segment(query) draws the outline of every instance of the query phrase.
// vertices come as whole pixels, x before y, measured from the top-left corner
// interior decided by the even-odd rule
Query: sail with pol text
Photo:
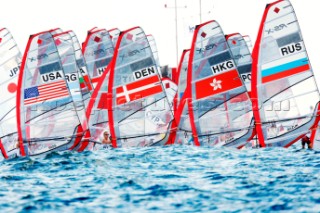
[[[227,41],[229,45],[234,60],[237,66],[238,70],[239,73],[242,79],[246,86],[246,88],[250,96],[251,88],[251,79],[252,63],[252,59],[248,44],[244,37],[240,34],[238,33],[234,33],[236,34],[231,34],[226,36]]]
[[[83,133],[76,132],[81,123],[76,112],[73,98],[69,90],[61,61],[58,52],[55,41],[51,33],[47,32],[42,32],[31,36],[30,35],[22,61],[21,67],[18,80],[17,101],[17,112],[18,134],[20,152],[22,156],[33,156],[54,151],[69,149],[75,141],[82,137]]]
[[[289,147],[301,138],[312,129],[316,129],[319,118],[319,92],[305,47],[300,28],[295,12],[290,2],[286,0],[281,0],[268,4],[264,12],[253,52],[252,81],[252,97],[258,138],[261,147],[268,147],[272,146]]]
[[[254,126],[251,101],[248,94],[245,86],[239,74],[230,49],[220,26],[216,21],[210,21],[197,26],[195,30],[189,57],[188,68],[188,85],[185,98],[188,106],[188,110],[194,143],[196,145],[222,146],[235,147],[239,148],[252,138]]]
[[[87,37],[83,45],[82,51],[86,61],[89,75],[94,89],[103,73],[107,68],[113,57],[114,47],[110,35],[107,30],[103,29],[94,28],[88,31]]]
[[[17,135],[16,108],[16,96],[18,77],[21,61],[21,54],[19,49],[12,35],[8,29],[4,28],[0,30],[0,76],[1,74],[0,83],[1,98],[0,105],[0,158],[10,158],[14,157],[19,154]]]
[[[109,107],[108,111],[109,115],[110,129],[112,137],[112,143],[114,147],[150,146],[157,145],[162,145],[166,143],[170,134],[170,127],[173,119],[173,115],[157,69],[157,65],[147,38],[143,30],[139,27],[135,27],[121,33],[115,48],[115,57],[111,67],[108,90],[108,94],[114,97],[109,103]],[[134,78],[125,78],[130,75]]]

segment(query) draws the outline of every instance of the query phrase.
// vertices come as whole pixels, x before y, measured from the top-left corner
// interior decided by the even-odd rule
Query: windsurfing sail
[[[135,27],[121,33],[118,39],[115,49],[115,55],[111,66],[108,90],[108,94],[115,98],[110,100],[108,107],[109,122],[109,126],[112,137],[112,143],[114,147],[150,146],[155,145],[162,145],[166,143],[170,134],[170,128],[173,116],[167,97],[160,79],[158,68],[148,41],[144,31],[139,27]],[[128,76],[133,76],[127,81],[121,80]]]
[[[251,102],[244,84],[238,73],[237,67],[233,59],[231,51],[220,26],[216,21],[210,21],[197,26],[195,30],[188,64],[188,85],[185,98],[188,107],[183,109],[189,116],[191,127],[194,145],[225,146],[239,148],[252,138],[254,124],[253,119]]]
[[[111,39],[114,47],[116,44],[121,31],[117,28],[113,28],[109,30],[108,31],[110,35],[110,36]]]
[[[30,36],[28,41],[22,61],[18,79],[17,101],[16,103],[18,130],[18,136],[20,148],[20,152],[22,156],[33,156],[53,151],[66,150],[72,146],[75,141],[82,137],[83,133],[78,134],[77,130],[81,123],[78,117],[71,92],[69,90],[61,61],[58,52],[55,41],[50,32],[43,32]]]
[[[149,34],[148,36],[147,34],[147,38],[153,54],[155,60],[158,67],[160,67],[160,63],[158,54],[158,50],[156,45],[155,38],[154,39],[153,35]]]
[[[176,105],[176,109],[180,104],[181,100],[186,89],[187,85],[188,62],[189,60],[190,49],[186,49],[188,50],[184,50],[181,57],[178,68],[178,72],[177,77],[178,75],[178,80],[177,84],[178,84],[177,92]]]
[[[103,73],[106,69],[110,62],[113,56],[114,48],[111,38],[107,30],[94,28],[95,29],[90,30],[84,43],[82,51],[86,61],[89,75],[94,89]]]
[[[188,50],[184,50],[181,56],[178,67],[177,80],[177,91],[176,95],[174,99],[174,110],[175,122],[173,123],[174,127],[177,126],[179,127],[175,129],[174,130],[172,134],[173,142],[177,144],[185,144],[191,141],[192,139],[191,134],[192,136],[192,131],[191,129],[189,116],[187,112],[186,103],[187,102],[181,102],[184,96],[187,86],[188,66],[189,57],[190,53],[190,49],[186,49]]]
[[[85,103],[84,103],[82,90],[80,84],[80,77],[83,78],[76,59],[75,54],[74,45],[74,41],[71,36],[72,32],[71,31],[67,31],[53,35],[58,52],[61,61],[62,67],[72,99],[74,104],[75,110],[77,114],[81,124],[81,129],[79,125],[79,127],[76,134],[80,135],[84,132],[88,131],[88,126],[86,118],[86,112]],[[78,141],[73,142],[77,145],[80,143],[80,137],[78,137]],[[87,88],[84,90],[87,92],[86,95],[89,94],[89,89]]]
[[[231,34],[226,36],[226,38],[232,53],[235,64],[236,63],[238,71],[242,79],[246,86],[246,88],[250,96],[251,90],[251,79],[252,63],[252,59],[251,55],[247,42],[241,34],[237,33],[234,34]]]
[[[0,150],[2,154],[3,158],[11,158],[19,154],[17,135],[16,108],[16,96],[18,77],[19,70],[21,62],[21,54],[19,49],[13,37],[8,29],[4,28],[0,30],[0,71],[1,75],[0,82],[1,97],[0,106]]]
[[[290,2],[285,0],[281,0],[267,5],[261,23],[253,52],[252,81],[252,96],[256,126],[259,142],[261,147],[279,146],[284,147],[288,147],[297,141],[302,137],[311,129],[316,129],[319,116],[319,93],[314,76],[306,50],[297,18],[293,8]]]
[[[173,110],[173,101],[177,91],[177,86],[175,82],[167,76],[161,76],[161,72],[160,71],[161,81],[162,83],[164,88],[170,105]],[[159,70],[160,66],[159,56],[158,55],[158,51],[154,37],[150,34],[146,36],[148,37],[147,38],[154,58],[156,62],[156,64],[158,68],[157,70]]]
[[[73,43],[74,53],[76,61],[77,67],[78,67],[79,79],[81,90],[83,100],[85,105],[85,109],[87,109],[88,103],[90,98],[93,91],[93,88],[90,77],[88,73],[87,65],[84,57],[82,53],[81,47],[76,35],[75,34],[73,31],[70,31],[68,32],[72,39]]]
[[[253,44],[252,46],[252,41],[249,35],[244,35],[243,38],[245,41],[249,49],[250,53],[252,52]]]

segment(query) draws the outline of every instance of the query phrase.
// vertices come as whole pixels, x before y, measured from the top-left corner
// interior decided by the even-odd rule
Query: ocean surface
[[[236,150],[224,148],[217,148],[185,146],[166,147],[102,150],[94,152],[72,153],[54,153],[34,158],[17,159],[0,162],[0,212],[170,212],[266,212],[284,210],[288,212],[320,212],[320,152],[314,151],[299,151],[295,149],[271,148],[255,150]]]

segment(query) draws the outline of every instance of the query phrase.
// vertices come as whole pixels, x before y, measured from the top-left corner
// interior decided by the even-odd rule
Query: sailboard
[[[81,124],[75,107],[73,98],[69,89],[55,41],[50,32],[41,32],[30,36],[23,56],[18,79],[16,106],[19,148],[21,156],[34,156],[54,151],[68,150],[77,140],[83,136],[83,133],[77,133],[77,129]]]
[[[12,158],[19,155],[18,137],[17,133],[16,110],[16,95],[18,79],[18,75],[21,62],[21,54],[19,49],[12,35],[8,29],[2,28],[0,31],[0,71],[1,75],[0,84],[1,95],[0,108],[1,108],[0,115],[0,149],[2,156],[0,153],[0,158],[6,158],[4,159]]]
[[[110,62],[113,56],[114,48],[110,35],[107,30],[103,29],[94,28],[88,31],[88,34],[85,41],[83,45],[82,51],[87,65],[89,75],[93,88],[95,88],[99,80],[103,73],[106,69]]]
[[[263,15],[256,42],[253,51],[252,82],[252,96],[256,126],[260,147],[269,147],[273,146],[288,147],[298,141],[310,130],[316,128],[319,118],[319,93],[309,59],[306,50],[297,18],[293,7],[289,1],[285,0],[281,0],[267,5]]]
[[[111,65],[108,89],[108,94],[115,98],[111,99],[108,112],[109,118],[109,126],[112,139],[112,143],[113,147],[150,146],[157,145],[165,145],[170,134],[170,128],[173,116],[167,97],[160,79],[159,72],[150,46],[144,31],[139,27],[135,27],[121,33],[118,39],[115,49],[114,61]],[[127,81],[123,81],[123,76],[134,76]]]
[[[195,30],[189,57],[188,68],[188,74],[190,76],[184,100],[188,105],[181,110],[188,111],[182,114],[189,114],[190,123],[192,132],[193,144],[197,146],[201,145],[234,147],[239,148],[252,138],[254,126],[251,101],[248,94],[245,86],[239,74],[230,49],[220,26],[216,21],[210,21],[197,26]]]

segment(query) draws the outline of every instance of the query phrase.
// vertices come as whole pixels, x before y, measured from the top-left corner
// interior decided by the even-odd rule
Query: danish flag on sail
[[[242,82],[236,70],[232,70],[222,74],[216,75],[209,77],[210,78],[203,79],[195,83],[196,91],[196,100],[200,99],[217,94],[231,90],[242,86]]]
[[[127,103],[131,101],[138,100],[144,98],[148,96],[155,95],[155,94],[163,92],[163,88],[162,87],[159,79],[157,75],[156,75],[125,85],[116,88],[116,97],[117,105],[121,105]]]

